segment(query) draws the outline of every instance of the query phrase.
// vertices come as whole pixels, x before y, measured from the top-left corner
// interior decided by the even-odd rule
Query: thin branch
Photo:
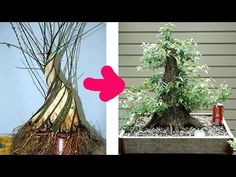
[[[11,23],[13,30],[16,36],[18,42],[21,49],[23,49],[23,48],[20,41],[18,34],[15,29],[14,25]],[[27,71],[31,71],[35,78],[42,90],[45,95],[46,95],[44,90],[41,84],[33,71],[33,70],[32,71],[31,69]],[[23,51],[24,50],[21,50],[27,64],[30,69],[31,67],[25,54]]]
[[[30,71],[32,71],[31,68],[30,70],[26,70],[28,71],[31,78],[33,82],[37,89],[44,98],[46,97],[46,94],[40,90],[40,89],[35,82],[32,75]],[[24,64],[23,60],[21,60],[22,62],[25,66],[26,67],[27,67],[25,63]]]
[[[47,58],[48,60],[51,53],[53,45],[54,42],[57,36],[61,29],[64,25],[66,23],[62,23],[62,24],[56,33],[51,42],[49,50],[47,54]],[[51,61],[46,61],[49,62]]]
[[[31,35],[29,31],[28,33],[28,31],[24,25],[25,24],[19,23],[21,27],[22,31],[25,36],[25,37],[29,43],[30,47],[31,45],[32,51],[34,54],[36,58],[36,55],[34,51],[35,51],[30,41],[31,40],[36,47],[38,51],[38,53],[42,53],[41,49],[40,48],[37,44],[36,41],[35,42],[32,36],[32,33]],[[39,58],[37,62],[38,63],[42,64],[41,65],[42,68],[42,65],[45,65],[41,63]]]
[[[35,59],[34,59],[37,63],[41,69],[43,73],[43,65],[40,61],[40,60],[36,55],[33,47],[31,43],[29,38],[25,32],[25,31],[21,26],[19,23],[20,27],[19,25],[19,32],[23,35],[21,36],[20,36],[22,40],[22,41],[24,44],[27,50],[33,55]],[[27,42],[25,40],[26,38]]]
[[[81,37],[85,35],[94,29],[103,24],[104,23],[99,23],[99,24],[90,29],[78,36],[79,37]],[[60,49],[67,45],[69,46],[69,44],[70,44],[76,40],[77,36],[75,37],[69,41],[67,42],[69,43],[66,43],[62,45],[61,45],[59,49]]]
[[[52,54],[57,55],[60,50],[64,48],[65,50],[65,57],[66,61],[64,66],[63,71],[70,85],[74,85],[74,86],[77,91],[77,68],[82,39],[88,36],[89,32],[102,25],[104,23],[100,23],[89,29],[84,31],[86,24],[85,22],[79,23],[69,23],[63,22],[53,23],[49,22],[49,23],[44,22],[42,23],[38,23],[39,30],[41,34],[42,39],[38,40],[38,35],[34,31],[29,23],[16,23],[18,30],[18,34],[12,22],[11,24],[18,41],[19,46],[13,45],[6,43],[1,43],[6,45],[9,47],[13,46],[21,50],[25,59],[25,63],[23,64],[27,67],[16,67],[19,69],[27,69],[30,74],[35,85],[42,95],[45,95],[45,90],[47,87],[44,81],[38,71],[40,69],[44,73],[45,67],[51,59]],[[39,68],[34,66],[34,65],[38,64]],[[61,62],[58,63],[61,65]]]
[[[21,36],[22,42],[23,40],[25,47],[26,45],[26,49],[28,49],[37,59],[34,60],[38,63],[38,65],[41,69],[42,73],[44,70],[41,63],[40,62],[40,61],[35,54],[34,49],[31,44],[27,37],[26,33],[24,33],[26,40],[27,39],[30,46],[30,48],[25,41],[23,36]],[[45,83],[40,75],[37,70],[36,70],[34,74],[35,77],[39,83],[42,82],[42,86],[41,83],[40,85],[43,89],[41,89],[45,92],[43,87],[43,85],[42,87],[43,84],[46,89],[47,87]],[[34,68],[35,67],[33,62],[30,58],[29,60],[31,63],[30,65],[27,58],[26,57],[27,63],[27,65],[28,63],[30,68]],[[20,32],[21,32],[21,30],[24,32],[24,29],[21,29]],[[31,51],[30,49],[31,47]]]
[[[29,69],[36,70],[40,70],[40,68],[32,68],[26,67],[22,67],[14,66],[18,69]]]
[[[20,50],[29,56],[29,57],[34,58],[31,54],[20,47],[16,45],[10,43],[4,42],[0,42],[0,44],[7,45],[8,47],[12,47],[16,48]]]

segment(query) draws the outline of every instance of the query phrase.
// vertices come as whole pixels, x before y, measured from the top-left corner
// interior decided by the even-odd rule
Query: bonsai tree
[[[39,91],[45,99],[44,103],[34,115],[22,126],[18,129],[13,139],[13,153],[18,154],[55,154],[54,151],[58,137],[64,138],[65,142],[63,146],[62,154],[89,154],[96,150],[97,147],[101,147],[101,142],[93,131],[82,121],[78,111],[80,110],[78,102],[77,81],[77,66],[79,50],[83,35],[89,32],[84,30],[86,23],[73,23],[60,22],[56,23],[36,23],[32,24],[26,23],[11,23],[12,28],[18,41],[18,45],[6,43],[1,43],[20,49],[24,57],[22,61],[29,73]],[[45,80],[41,77],[45,76]],[[38,32],[36,35],[36,29]]]
[[[170,126],[171,133],[173,129],[177,132],[187,126],[192,126],[196,128],[200,128],[204,125],[200,121],[190,115],[190,113],[196,110],[212,107],[214,104],[225,101],[229,95],[230,91],[226,84],[221,84],[219,88],[215,89],[213,84],[214,80],[210,78],[205,79],[200,77],[200,74],[204,72],[208,75],[208,67],[205,65],[200,65],[198,61],[199,61],[200,52],[196,49],[197,45],[193,41],[193,39],[181,40],[174,38],[171,32],[175,26],[169,22],[168,24],[164,24],[160,27],[159,40],[155,43],[142,43],[143,55],[140,59],[140,63],[137,69],[144,71],[152,71],[153,75],[144,81],[143,85],[139,86],[134,86],[126,91],[126,99],[122,101],[122,107],[127,109],[131,118],[129,122],[123,125],[122,128],[127,131],[135,125],[137,121],[141,121],[143,117],[150,117],[150,121],[145,125],[144,129],[149,128],[153,128],[157,126]]]

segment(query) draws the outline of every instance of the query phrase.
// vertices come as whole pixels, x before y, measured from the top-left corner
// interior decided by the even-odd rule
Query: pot
[[[177,154],[175,153],[184,154],[196,154],[194,153],[202,154],[232,154],[232,152],[230,153],[230,148],[227,141],[234,138],[225,120],[223,118],[223,125],[226,129],[228,136],[193,136],[173,137],[167,136],[169,137],[159,137],[155,136],[149,137],[134,137],[124,136],[124,131],[119,137],[119,154],[135,154],[139,153],[146,154],[144,153],[165,154]],[[193,115],[205,115],[209,116],[209,114],[198,114]]]

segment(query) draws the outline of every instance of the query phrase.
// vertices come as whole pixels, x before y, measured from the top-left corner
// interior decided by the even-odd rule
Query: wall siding
[[[203,78],[211,77],[216,80],[215,86],[218,87],[220,83],[225,81],[232,89],[232,93],[229,98],[224,104],[225,110],[225,118],[235,137],[236,135],[236,64],[236,23],[203,23],[199,22],[195,23],[184,23],[173,23],[177,26],[173,33],[175,37],[182,40],[192,38],[198,45],[198,49],[202,55],[200,62],[202,64],[206,64],[210,67],[208,75],[202,74]],[[142,55],[142,48],[141,46],[142,42],[150,43],[152,42],[156,42],[160,23],[134,23],[119,23],[119,75],[126,81],[126,90],[132,85],[138,85],[142,84],[143,80],[151,76],[153,72],[138,72],[136,68],[139,64],[139,60]],[[128,120],[127,112],[123,109],[119,108],[120,125]],[[121,94],[119,97],[120,100],[125,99],[125,95]],[[210,108],[209,110],[200,110],[196,112],[211,112]],[[163,71],[162,67],[156,71]]]

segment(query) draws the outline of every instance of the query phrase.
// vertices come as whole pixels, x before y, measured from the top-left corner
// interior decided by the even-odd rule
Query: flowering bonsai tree
[[[146,71],[153,71],[153,75],[144,81],[143,85],[131,87],[126,93],[126,99],[122,101],[122,107],[127,109],[131,117],[130,121],[122,126],[122,129],[127,131],[133,127],[137,122],[142,120],[145,117],[150,117],[150,121],[145,125],[144,129],[149,128],[153,128],[156,126],[170,126],[171,130],[179,131],[181,129],[187,126],[192,126],[196,128],[200,128],[204,125],[195,118],[194,118],[189,114],[193,111],[205,108],[211,107],[216,103],[225,101],[229,95],[230,91],[227,84],[221,84],[219,88],[215,89],[213,84],[215,81],[210,78],[205,79],[200,77],[200,74],[204,72],[208,74],[207,65],[200,65],[198,61],[199,61],[200,52],[196,49],[197,45],[193,41],[193,39],[183,40],[179,40],[174,37],[171,32],[175,26],[170,23],[161,26],[160,29],[159,40],[155,43],[142,43],[143,55],[140,59],[140,64],[136,69]],[[164,72],[160,71],[164,68]]]

